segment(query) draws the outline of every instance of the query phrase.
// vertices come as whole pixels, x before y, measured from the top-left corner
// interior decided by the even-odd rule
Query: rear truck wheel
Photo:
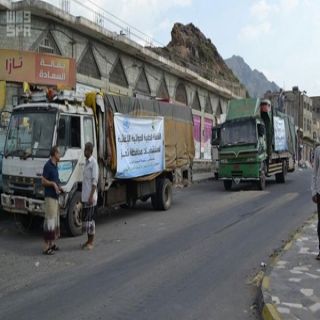
[[[275,175],[276,181],[278,183],[285,183],[285,179],[287,172],[287,166],[285,160],[282,165],[282,172]]]
[[[224,188],[226,191],[230,191],[232,187],[232,180],[225,180],[223,181],[224,187]]]
[[[172,184],[170,180],[166,178],[162,178],[157,181],[156,189],[156,193],[155,194],[151,196],[151,200],[153,208],[157,210],[168,210],[170,207],[172,203]]]
[[[69,235],[74,236],[78,236],[82,234],[82,210],[81,193],[78,191],[73,195],[69,205],[66,220],[66,224],[67,230]]]
[[[257,186],[258,186],[258,190],[265,190],[266,186],[266,178],[265,171],[263,170],[261,170],[260,175]]]

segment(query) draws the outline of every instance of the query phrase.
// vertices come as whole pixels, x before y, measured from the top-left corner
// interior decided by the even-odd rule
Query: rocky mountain
[[[228,66],[239,79],[246,87],[251,97],[263,97],[264,93],[269,90],[274,91],[279,91],[279,87],[276,83],[269,81],[263,73],[255,69],[253,71],[250,67],[244,60],[242,57],[233,55],[231,58],[225,60],[225,62]]]
[[[151,50],[173,61],[178,64],[188,68],[194,71],[209,80],[214,81],[224,80],[227,83],[235,83],[240,84],[239,80],[228,67],[212,42],[196,27],[192,23],[185,25],[179,23],[175,23],[171,32],[171,40],[166,47],[148,48]]]

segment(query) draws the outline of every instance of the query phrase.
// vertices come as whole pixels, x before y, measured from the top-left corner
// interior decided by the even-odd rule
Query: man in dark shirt
[[[44,238],[45,246],[42,254],[52,255],[55,251],[59,249],[55,242],[59,238],[60,234],[60,221],[58,199],[59,194],[63,191],[59,184],[60,183],[57,165],[60,159],[60,153],[58,147],[54,145],[50,152],[50,159],[46,163],[43,169],[42,181],[45,191],[45,203]]]

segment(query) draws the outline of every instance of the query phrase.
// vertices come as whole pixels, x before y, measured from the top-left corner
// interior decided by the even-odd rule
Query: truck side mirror
[[[8,128],[11,112],[7,111],[3,111],[1,112],[0,113],[0,127],[1,129],[5,129],[6,130]]]
[[[214,127],[213,129],[212,127],[211,143],[211,145],[215,146],[219,146],[220,144],[220,128]]]
[[[257,126],[258,132],[258,136],[261,137],[265,135],[265,126],[261,124],[258,124]]]

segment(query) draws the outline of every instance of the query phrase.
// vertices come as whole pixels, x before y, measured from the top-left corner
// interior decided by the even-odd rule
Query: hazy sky
[[[223,58],[228,58],[234,54],[242,56],[251,67],[263,72],[269,79],[274,81],[281,87],[288,89],[295,85],[299,86],[301,90],[306,90],[308,95],[320,95],[320,0],[182,0],[99,0],[94,2],[103,8],[162,43],[166,44],[171,40],[170,32],[174,22],[188,23],[193,22],[216,46]],[[94,9],[92,2],[84,0],[83,3]],[[82,11],[81,14],[88,15],[88,11]],[[75,4],[71,0],[71,8]]]

